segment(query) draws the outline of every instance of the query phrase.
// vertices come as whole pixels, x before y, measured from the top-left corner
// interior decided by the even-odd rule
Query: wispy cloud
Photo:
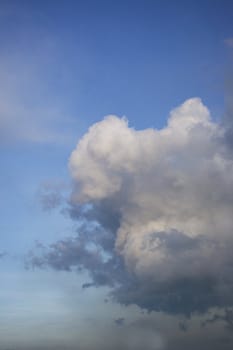
[[[7,254],[5,251],[0,251],[0,259],[4,258]]]
[[[224,40],[224,42],[228,47],[233,48],[233,38],[228,38]]]
[[[0,139],[2,143],[28,142],[33,143],[67,143],[71,134],[73,118],[65,112],[62,104],[56,96],[56,87],[49,89],[51,72],[49,72],[49,67],[52,63],[46,58],[38,54],[35,58],[32,53],[28,54],[20,54],[16,51],[15,53],[2,54],[0,62],[0,73],[1,77],[0,88]],[[37,45],[46,50],[45,45]]]

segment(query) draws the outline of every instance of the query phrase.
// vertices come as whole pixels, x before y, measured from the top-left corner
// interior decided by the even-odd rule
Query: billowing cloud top
[[[186,101],[179,107],[171,111],[167,126],[160,130],[153,129],[137,130],[129,127],[126,119],[113,116],[108,116],[102,121],[93,125],[80,141],[70,157],[69,166],[73,180],[73,189],[70,201],[70,212],[73,218],[81,218],[96,225],[102,234],[82,234],[75,242],[78,258],[67,266],[80,266],[89,270],[95,285],[106,284],[113,286],[116,279],[117,285],[113,292],[118,301],[125,303],[135,303],[148,309],[163,309],[176,312],[187,312],[204,309],[214,305],[231,304],[233,280],[232,275],[233,217],[232,213],[233,193],[233,161],[225,139],[225,128],[212,121],[208,110],[199,98],[193,98]],[[69,252],[74,256],[75,252],[65,240],[62,255],[58,245],[52,247],[44,256],[45,263],[55,266],[53,257],[59,252],[59,258],[68,261]],[[90,257],[95,253],[95,263],[90,264]],[[94,243],[96,249],[90,250],[90,242]],[[106,279],[97,277],[100,272]],[[88,253],[88,264],[84,262]],[[80,251],[80,244],[85,248]]]
[[[185,233],[186,237],[196,237],[203,234],[207,237],[216,238],[220,235],[226,238],[232,236],[233,219],[229,202],[232,198],[233,179],[232,162],[225,157],[224,150],[219,143],[223,131],[211,122],[209,113],[207,109],[198,98],[192,98],[171,112],[167,127],[161,130],[150,129],[139,131],[129,128],[126,120],[111,116],[106,117],[103,121],[92,126],[73,152],[70,159],[70,167],[72,176],[78,187],[74,190],[72,198],[73,202],[94,202],[108,198],[117,199],[117,209],[121,216],[120,225],[116,233],[116,249],[123,256],[128,267],[138,274],[154,274],[157,266],[168,259],[159,247],[161,243],[159,239],[153,238],[156,232],[169,232],[173,230]],[[186,267],[191,273],[195,273],[195,266]],[[172,272],[169,268],[159,279]],[[206,251],[205,256],[210,253]]]

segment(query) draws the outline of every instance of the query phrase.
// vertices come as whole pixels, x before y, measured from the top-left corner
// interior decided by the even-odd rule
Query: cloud
[[[150,350],[161,350],[166,348],[166,341],[159,333],[156,329],[143,328],[137,325],[125,325],[123,326],[113,327],[106,332],[106,328],[101,330],[97,328],[98,332],[92,346],[87,348],[94,349],[110,349],[137,350],[143,349]],[[103,334],[103,336],[99,335]],[[98,327],[98,325],[95,326]],[[100,333],[102,331],[103,333]]]
[[[224,42],[228,47],[233,48],[233,38],[228,38],[224,40]]]
[[[70,116],[63,112],[64,106],[57,99],[56,93],[53,89],[48,92],[48,87],[50,83],[51,76],[54,75],[49,56],[54,57],[55,53],[44,44],[40,42],[38,48],[32,47],[31,51],[23,54],[16,50],[10,53],[4,53],[4,48],[1,53],[0,66],[1,81],[0,85],[0,136],[1,144],[5,144],[22,142],[37,143],[66,143],[72,135],[71,128],[73,121]]]
[[[225,309],[223,313],[224,314],[215,313],[211,318],[207,319],[206,320],[202,322],[202,326],[204,327],[210,324],[215,323],[221,321],[225,323],[228,330],[233,331],[233,310],[231,309]]]
[[[0,254],[0,259],[4,258],[7,254],[5,251],[1,251]]]
[[[80,271],[84,270],[89,271],[92,282],[83,283],[83,289],[93,286],[100,286],[107,285],[113,287],[119,284],[124,284],[127,278],[127,273],[124,269],[121,258],[116,255],[112,254],[114,243],[114,239],[110,233],[95,225],[85,225],[79,229],[79,234],[76,236],[57,241],[56,243],[52,244],[47,248],[42,244],[36,243],[37,256],[32,250],[28,255],[26,265],[36,267],[44,267],[49,266],[57,270],[69,271],[74,270]]]
[[[155,330],[147,329],[140,328],[135,326],[129,326],[119,327],[119,326],[107,331],[102,330],[103,334],[101,337],[99,332],[95,339],[94,344],[90,347],[86,347],[89,349],[108,349],[110,348],[114,350],[121,349],[126,350],[138,350],[142,349],[151,350],[161,350],[166,348],[165,345],[166,343],[162,336]]]
[[[67,187],[68,187],[64,182],[60,181],[57,179],[53,179],[47,181],[40,184],[37,195],[39,199],[41,206],[44,211],[49,211],[56,208],[60,207],[64,202],[65,198],[65,191],[67,191]]]
[[[117,326],[121,326],[124,325],[125,321],[125,318],[117,318],[119,319],[115,319],[114,321]]]
[[[225,83],[225,102],[226,106],[224,115],[223,120],[222,122],[225,129],[225,135],[226,141],[228,146],[231,151],[231,156],[233,155],[233,151],[232,153],[233,147],[233,72],[232,67],[228,70],[227,75],[227,77]]]
[[[182,321],[180,321],[179,324],[179,329],[183,332],[187,332],[188,330],[188,326],[186,322]]]
[[[80,141],[70,157],[69,166],[73,182],[73,188],[69,203],[69,211],[71,218],[84,225],[79,228],[77,236],[56,243],[46,249],[39,258],[33,252],[29,260],[35,265],[67,270],[80,268],[89,271],[91,280],[84,287],[106,285],[110,287],[112,297],[119,302],[126,305],[133,303],[148,310],[158,310],[189,315],[195,311],[204,312],[212,306],[226,307],[233,304],[232,256],[233,240],[232,230],[233,226],[232,206],[233,200],[233,169],[232,150],[229,146],[226,123],[216,124],[211,118],[209,111],[199,98],[192,98],[171,111],[167,125],[161,130],[154,129],[138,130],[129,127],[126,119],[113,116],[108,116],[102,121],[93,125]]]

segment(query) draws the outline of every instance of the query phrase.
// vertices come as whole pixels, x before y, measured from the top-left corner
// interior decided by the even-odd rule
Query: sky
[[[233,3],[229,0],[107,0],[67,0],[32,1],[0,0],[0,194],[0,277],[0,350],[116,350],[177,350],[196,349],[231,350],[233,345],[233,220],[232,216],[233,198]]]

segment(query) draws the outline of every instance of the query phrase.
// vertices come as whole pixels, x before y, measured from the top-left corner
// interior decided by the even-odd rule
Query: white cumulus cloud
[[[69,160],[69,166],[73,181],[73,188],[69,203],[69,212],[72,218],[79,222],[77,235],[57,242],[44,250],[40,256],[32,252],[28,260],[31,264],[39,267],[48,266],[60,270],[82,269],[89,272],[90,279],[83,287],[108,285],[114,299],[123,304],[135,304],[148,310],[161,310],[171,313],[181,313],[189,315],[194,311],[204,312],[211,307],[227,307],[233,305],[233,255],[233,217],[232,213],[233,195],[233,157],[228,126],[223,122],[218,124],[212,120],[208,109],[199,98],[192,98],[171,111],[167,125],[162,129],[136,130],[130,127],[126,119],[111,115],[91,127],[78,143]]]
[[[186,101],[180,106],[171,111],[167,126],[160,130],[153,129],[137,130],[129,127],[126,119],[113,116],[108,116],[102,121],[92,126],[79,142],[76,149],[72,153],[69,164],[75,186],[72,196],[72,203],[84,203],[100,201],[108,198],[115,199],[121,216],[120,225],[116,233],[115,249],[123,258],[128,269],[138,275],[154,275],[159,265],[164,264],[170,259],[161,247],[161,238],[153,238],[153,234],[157,232],[182,232],[188,237],[194,238],[201,236],[214,239],[228,240],[232,238],[233,219],[231,206],[233,199],[233,162],[228,156],[222,140],[224,130],[217,124],[212,121],[208,110],[199,98],[193,98]],[[207,261],[212,255],[211,247],[204,247],[202,253]],[[188,274],[196,273],[195,266],[187,266],[182,269]],[[169,272],[164,269],[164,275],[174,273],[174,265]],[[196,262],[196,270],[200,269],[200,264]]]

